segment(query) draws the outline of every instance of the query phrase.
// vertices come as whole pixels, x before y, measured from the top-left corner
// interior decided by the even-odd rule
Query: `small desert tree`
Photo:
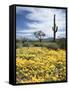
[[[22,39],[22,43],[25,44],[26,41],[27,43],[27,40],[24,36]]]
[[[27,40],[25,37],[20,37],[19,43],[20,41],[20,46],[22,49],[22,46],[24,46]]]
[[[35,37],[39,39],[39,40],[41,43],[44,38],[45,34],[45,33],[41,31],[36,32],[34,33]]]

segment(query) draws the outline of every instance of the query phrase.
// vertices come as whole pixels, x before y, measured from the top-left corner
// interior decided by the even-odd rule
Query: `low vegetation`
[[[16,51],[16,83],[33,83],[44,82],[59,81],[65,81],[66,79],[66,54],[65,50],[60,49],[54,50],[56,49],[51,49],[44,47],[32,47],[26,48],[28,47],[24,47],[22,48],[17,48]]]

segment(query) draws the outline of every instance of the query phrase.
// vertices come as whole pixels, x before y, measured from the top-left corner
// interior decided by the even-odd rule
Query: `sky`
[[[33,39],[37,39],[34,34],[34,32],[43,31],[45,34],[45,38],[44,36],[45,40],[47,38],[53,38],[53,29],[52,31],[53,24],[54,22],[53,23],[54,14],[56,15],[56,19],[55,17],[56,21],[56,26],[58,26],[58,30],[56,34],[56,38],[65,38],[66,34],[66,11],[65,9],[61,9],[47,8],[42,8],[28,7],[23,7],[17,6],[16,9],[16,38],[24,38]]]

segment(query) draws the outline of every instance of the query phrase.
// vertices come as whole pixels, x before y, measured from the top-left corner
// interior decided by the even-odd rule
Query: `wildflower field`
[[[53,50],[55,49],[49,49],[45,47],[28,47],[30,48],[26,47],[22,47],[24,48],[17,48],[16,51],[16,83],[32,83],[45,82],[60,81],[65,81],[66,79],[66,51],[61,49]]]

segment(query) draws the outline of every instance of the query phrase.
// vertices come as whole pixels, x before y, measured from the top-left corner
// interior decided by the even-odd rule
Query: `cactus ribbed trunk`
[[[56,39],[56,33],[58,29],[58,26],[56,26],[55,14],[54,15],[53,25],[52,30],[53,28],[53,41],[57,40]]]
[[[54,37],[53,41],[55,41],[56,37],[56,33],[54,31]]]

